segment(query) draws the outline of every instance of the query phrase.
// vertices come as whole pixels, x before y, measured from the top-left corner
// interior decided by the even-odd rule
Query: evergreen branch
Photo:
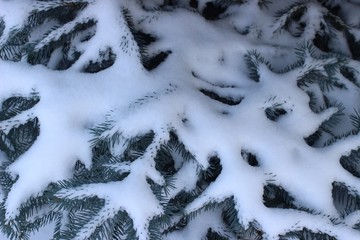
[[[271,183],[264,186],[263,197],[264,204],[266,207],[273,208],[288,208],[297,209],[296,205],[294,203],[295,199],[285,190],[280,186]]]
[[[299,7],[307,6],[310,2],[309,0],[299,0],[301,1],[297,1],[282,9],[276,12],[275,17],[278,18],[279,18],[285,15],[292,14],[296,11],[299,10]]]
[[[341,216],[342,217],[344,217],[353,212],[357,210],[360,210],[360,196],[354,192],[349,189],[344,183],[338,182],[333,182],[332,185],[333,186],[332,191],[332,195],[335,207]]]
[[[232,106],[236,106],[236,105],[240,104],[243,99],[243,97],[236,98],[232,97],[225,96],[221,96],[215,92],[210,90],[204,89],[200,89],[199,91],[206,96],[214,100],[222,103],[225,104]]]
[[[126,126],[108,117],[104,122],[90,130],[93,135],[91,168],[77,160],[71,178],[49,185],[43,195],[31,198],[20,206],[19,215],[9,221],[5,219],[6,210],[4,204],[0,202],[0,228],[9,239],[29,239],[32,232],[37,231],[42,227],[54,223],[54,239],[138,239],[141,231],[145,231],[144,237],[160,239],[170,232],[183,229],[201,213],[214,211],[218,215],[222,213],[222,221],[219,228],[207,228],[206,238],[217,238],[223,240],[229,236],[238,239],[261,239],[267,235],[257,221],[250,222],[248,229],[241,225],[234,197],[219,200],[216,196],[206,197],[206,190],[212,183],[223,180],[218,176],[227,174],[218,155],[210,157],[208,169],[200,169],[195,157],[178,137],[184,133],[182,128],[165,127],[144,133],[140,131],[126,135]],[[285,76],[299,76],[295,80],[300,88],[308,92],[310,99],[309,106],[313,112],[318,113],[330,107],[337,107],[338,111],[320,125],[317,131],[306,139],[312,145],[322,140],[326,145],[348,136],[358,134],[360,130],[360,110],[356,109],[353,114],[344,116],[344,106],[336,95],[338,90],[348,90],[346,86],[352,86],[347,80],[360,87],[354,64],[351,68],[347,57],[332,53],[323,53],[319,50],[331,51],[334,38],[342,31],[346,35],[351,33],[350,27],[335,14],[321,9],[316,23],[322,29],[316,29],[315,38],[298,45],[297,61],[276,72],[267,60],[257,51],[249,51],[244,57],[251,80],[258,82],[265,76],[264,67],[277,74],[290,73]],[[89,41],[95,34],[96,19],[88,17],[81,18],[80,12],[90,4],[92,0],[36,0],[27,23],[12,30],[0,49],[0,58],[16,61],[26,58],[32,64],[42,64],[50,66],[49,61],[55,69],[66,69],[77,61],[82,53],[77,46],[78,42]],[[0,186],[5,199],[20,175],[13,177],[7,172],[7,168],[33,145],[40,133],[39,119],[26,115],[26,122],[18,122],[40,101],[37,95],[32,97],[12,97],[4,100],[0,113],[0,149],[6,153],[0,167]],[[153,55],[149,54],[151,47],[158,39],[142,28],[148,24],[138,24],[135,16],[143,14],[139,8],[134,16],[130,11],[133,5],[119,2],[120,10],[125,20],[123,31],[124,41],[119,40],[119,46],[106,46],[100,49],[98,60],[91,61],[82,68],[83,72],[97,72],[112,66],[116,60],[117,47],[126,49],[132,43],[143,67],[149,72],[163,62],[171,52],[170,50],[158,51]],[[313,1],[298,1],[277,13],[274,28],[291,30],[296,23],[299,29],[292,36],[299,36],[311,26],[301,21],[310,16],[305,16]],[[267,182],[263,189],[263,204],[269,208],[294,209],[312,214],[321,214],[304,206],[298,206],[298,202],[282,186]],[[332,196],[335,207],[343,218],[353,212],[360,209],[360,196],[344,183],[333,182]],[[130,201],[141,196],[151,197],[155,206],[146,218],[140,219],[138,212],[122,203],[123,189],[146,189],[145,193],[138,191]],[[166,89],[149,93],[130,104],[128,114],[162,102],[162,95],[170,94],[178,87],[170,83]],[[249,169],[262,175],[268,157],[260,155],[254,146],[254,152],[238,149],[238,157],[254,168]],[[218,0],[204,3],[203,16],[210,20],[216,20],[230,5],[244,1]],[[328,234],[304,228],[300,231],[287,232],[279,238],[324,239],[335,239]],[[339,159],[342,167],[356,177],[360,177],[358,149]],[[285,114],[291,120],[292,115],[280,104],[275,103],[265,109],[265,117],[275,122]],[[241,100],[221,96],[212,90],[200,89],[203,94],[217,101],[230,105],[238,105]],[[191,213],[186,213],[186,206],[196,199],[204,196],[206,203]],[[336,135],[344,119],[350,120],[355,129]],[[358,46],[354,35],[348,35],[347,39],[352,55]],[[51,27],[41,38],[29,43],[29,39],[37,38],[37,29],[45,30]],[[261,9],[272,1],[260,0],[256,2]],[[323,216],[335,225],[344,220]],[[4,33],[5,23],[0,17],[0,36]],[[164,5],[177,5],[172,1],[166,1]],[[10,122],[9,132],[2,127]],[[234,88],[223,83],[220,88]],[[189,179],[181,178],[185,170]],[[221,154],[225,154],[228,148],[220,149]],[[168,39],[161,34],[163,38],[159,46]],[[213,88],[219,85],[208,82]],[[140,204],[148,203],[141,198]],[[191,0],[190,5],[199,4]],[[133,4],[147,4],[141,1]],[[288,94],[298,94],[295,90]],[[176,54],[182,53],[176,49]],[[183,122],[189,121],[184,117]]]
[[[85,223],[82,227],[77,233],[74,239],[90,239],[88,238],[98,239],[100,239],[96,237],[98,236],[103,239],[110,238],[108,237],[112,235],[113,223],[113,218],[116,214],[116,210],[108,207],[105,207],[109,204],[105,202],[105,206],[98,211],[97,214],[91,217],[88,222]]]
[[[41,40],[41,42],[35,45],[33,49],[28,50],[27,57],[28,62],[34,65],[37,64],[47,64],[52,54],[55,49],[63,47],[69,44],[74,37],[95,25],[97,23],[92,19],[86,18],[79,22],[71,22],[66,25],[51,32],[48,36]],[[67,28],[72,25],[72,28]]]
[[[204,212],[213,211],[215,211],[215,209],[219,208],[223,205],[221,204],[224,200],[220,202],[212,200],[208,202],[200,208],[187,214],[187,218],[188,217],[190,221],[197,217],[199,215]]]
[[[350,115],[350,119],[352,124],[355,129],[355,131],[359,132],[360,130],[360,109],[354,109],[354,113]]]
[[[278,71],[276,73],[283,74],[290,72],[294,70],[302,67],[305,63],[304,58],[305,60],[303,53],[297,52],[296,53],[298,60],[292,64],[288,65],[282,69]]]
[[[30,12],[30,15],[27,20],[27,23],[19,28],[11,30],[7,39],[5,43],[1,45],[0,52],[0,58],[6,60],[16,61],[20,61],[23,56],[29,54],[29,50],[28,48],[32,45],[27,44],[30,36],[34,28],[41,25],[47,20],[55,19],[61,23],[65,23],[70,21],[74,19],[76,15],[77,11],[81,10],[87,6],[87,2],[71,1],[54,1],[50,2],[46,1],[36,1],[33,7],[34,10]]]
[[[326,147],[331,145],[335,143],[340,140],[343,140],[350,136],[353,136],[358,134],[358,131],[353,130],[349,130],[351,131],[348,131],[342,134],[335,136],[332,138],[326,141],[323,145],[323,147]]]
[[[331,144],[330,142],[337,138],[337,137],[341,138],[342,135],[338,136],[335,134],[333,130],[341,123],[342,119],[345,114],[344,113],[345,108],[342,103],[325,101],[324,105],[319,107],[317,106],[312,109],[315,113],[319,113],[322,112],[327,109],[332,108],[337,108],[337,110],[330,118],[323,122],[321,124],[317,130],[311,135],[305,139],[309,146],[314,146],[316,142],[320,139],[321,136],[323,136],[323,133],[328,133],[331,137],[330,139],[326,141],[325,145],[328,146],[327,144]]]
[[[90,129],[90,133],[94,136],[94,138],[90,140],[92,148],[98,145],[102,142],[105,141],[108,143],[110,138],[116,138],[114,137],[110,137],[108,132],[113,128],[114,122],[114,121],[107,119],[107,120],[101,123],[95,127]],[[114,136],[120,136],[120,133],[116,131],[113,135]]]
[[[13,154],[11,153],[15,151],[15,148],[11,141],[3,131],[0,131],[0,150],[1,150],[8,154],[8,155]]]
[[[309,104],[310,109],[314,112],[319,112],[318,109],[318,100],[319,102],[318,98],[317,98],[315,93],[310,91],[305,92],[307,93],[310,99]]]
[[[16,150],[12,152],[8,152],[11,159],[16,159],[30,148],[40,134],[40,129],[39,122],[37,118],[36,118],[28,120],[25,124],[20,124],[20,125],[11,129],[7,135],[8,140],[11,142],[15,149]]]
[[[248,52],[244,57],[245,62],[248,68],[249,73],[249,77],[256,82],[258,82],[260,81],[260,77],[259,68],[261,64],[266,65],[271,71],[272,69],[271,64],[260,55],[256,50],[251,50],[253,51],[248,51]]]
[[[63,219],[66,215],[67,218],[67,213],[66,211],[61,214],[58,214],[54,221],[55,222],[54,227],[53,238],[54,240],[61,239],[62,233],[63,227],[64,229],[63,223]]]
[[[345,34],[346,40],[348,45],[353,59],[358,60],[360,59],[360,42],[357,38],[356,36],[356,32],[353,30],[345,30]]]
[[[6,46],[1,46],[0,51],[0,59],[4,60],[19,61],[21,60],[23,54],[22,50],[20,46],[8,45],[4,45]]]
[[[129,173],[131,170],[130,166],[131,164],[130,160],[129,162],[124,162],[109,164],[105,164],[104,167],[109,168],[110,168],[115,171],[121,174],[122,173]]]
[[[177,221],[173,223],[168,228],[163,231],[163,234],[166,235],[172,232],[181,230],[185,228],[189,222],[189,218],[186,216],[185,216],[181,218]]]
[[[13,219],[11,220],[5,220],[5,215],[6,209],[3,203],[0,203],[0,229],[5,236],[10,240],[20,240],[18,239],[25,240],[29,240],[29,233],[26,231],[25,226],[20,223],[20,222]]]
[[[229,230],[229,232],[233,233],[236,237],[238,239],[248,239],[261,240],[263,237],[264,232],[262,230],[260,225],[255,221],[250,222],[248,227],[247,229],[241,224],[239,219],[238,216],[238,211],[236,210],[234,198],[232,197],[225,199],[222,204],[223,205],[222,218],[222,219]]]
[[[11,118],[17,115],[22,112],[27,110],[31,108],[35,105],[40,101],[40,99],[37,93],[32,93],[33,96],[29,97],[24,97],[20,96],[7,98],[7,99],[2,102],[2,107],[0,113],[0,121],[3,121]]]
[[[244,161],[245,160],[250,166],[255,167],[259,167],[259,162],[256,155],[253,153],[247,150],[243,149],[241,151],[241,155]]]
[[[6,211],[4,206],[0,206],[0,227],[4,233],[10,237],[10,239],[28,239],[31,234],[37,231],[42,227],[46,226],[52,222],[58,217],[59,213],[53,210],[50,206],[51,199],[47,197],[46,192],[43,196],[39,196],[31,198],[20,206],[20,214],[14,219],[5,219],[5,213]]]
[[[195,158],[194,157],[193,154],[187,150],[185,145],[181,142],[175,132],[171,131],[170,134],[170,140],[165,143],[166,144],[161,145],[160,150],[155,158],[156,165],[156,169],[163,174],[173,174],[181,167],[183,163]]]
[[[297,1],[294,3],[283,9],[276,12],[275,17],[275,23],[274,25],[276,28],[274,32],[275,33],[279,32],[284,29],[288,31],[290,26],[292,22],[293,21],[297,21],[301,19],[301,18],[306,12],[309,6],[309,1],[307,0],[300,0],[302,1]]]
[[[30,234],[38,231],[42,228],[54,222],[61,217],[61,214],[53,211],[50,208],[50,211],[40,217],[36,217],[35,219],[30,222],[29,221],[26,225],[27,232],[28,230]]]
[[[344,65],[345,66],[341,66],[339,70],[340,70],[340,72],[344,77],[355,85],[359,88],[360,88],[360,81],[356,78],[355,73],[358,73],[358,71],[352,67],[351,67]]]
[[[321,112],[327,109],[332,108],[337,108],[337,112],[332,115],[329,119],[322,123],[320,127],[319,126],[319,130],[326,132],[333,136],[335,136],[335,135],[332,131],[332,129],[335,129],[337,125],[341,122],[341,117],[345,115],[344,112],[345,108],[342,103],[339,103],[335,101],[325,104],[324,106],[320,107],[319,112]]]
[[[238,211],[236,210],[234,198],[232,197],[227,199],[224,202],[224,206],[222,214],[222,218],[225,224],[227,225],[231,232],[235,233],[235,235],[239,238],[245,230],[243,226],[240,223],[240,221],[238,217]]]
[[[353,227],[353,229],[358,230],[360,230],[360,222],[356,223]]]
[[[4,32],[6,25],[5,27],[5,22],[3,18],[4,17],[0,17],[0,40],[2,37]]]
[[[0,58],[4,60],[16,61],[20,61],[24,54],[24,51],[23,46],[28,40],[30,35],[30,31],[29,27],[25,26],[23,27],[11,29],[5,42],[5,43],[1,44],[0,53]]]
[[[152,144],[154,139],[155,133],[151,131],[152,132],[146,133],[148,134],[140,135],[135,137],[130,140],[128,146],[124,152],[123,154],[123,158],[127,160],[132,162],[141,157],[145,154],[148,147]]]
[[[340,159],[340,163],[344,169],[351,173],[354,176],[358,178],[360,178],[360,149],[356,149],[358,150],[352,150],[349,156],[342,156]]]
[[[164,233],[163,229],[166,229],[170,227],[172,223],[171,218],[172,217],[166,214],[162,214],[164,215],[154,217],[149,223],[148,232],[149,230],[149,239],[163,239],[163,235]]]
[[[138,239],[136,232],[134,228],[133,222],[126,212],[121,212],[120,210],[114,218],[116,223],[116,224],[113,231],[112,238],[115,240],[129,240]]]
[[[329,23],[332,27],[339,31],[343,31],[350,28],[340,17],[334,14],[329,11],[328,11],[326,15],[324,15],[324,17],[325,21]]]
[[[314,45],[309,41],[303,41],[299,43],[298,43],[296,48],[295,49],[295,53],[298,59],[302,59],[304,61],[308,56],[315,57],[317,52],[317,51]]]
[[[282,116],[288,113],[287,112],[282,106],[282,104],[278,103],[276,103],[272,105],[272,106],[265,109],[265,113],[268,119],[269,119],[273,121],[277,121],[278,118]]]
[[[315,239],[320,240],[336,240],[336,238],[326,233],[318,232],[313,232],[312,230],[305,228],[301,229],[303,230],[297,231],[292,231],[285,233],[287,234],[281,235],[279,236],[279,240],[302,239],[305,240],[311,240]]]
[[[93,205],[89,205],[88,208],[78,209],[74,208],[70,210],[69,211],[69,221],[66,226],[66,227],[61,233],[62,240],[63,239],[76,239],[77,235],[83,228],[86,224],[90,222],[94,215],[99,212],[102,208],[101,206]],[[90,235],[89,237],[97,230],[95,229],[91,229]]]
[[[66,42],[59,39],[63,38],[68,35],[72,37],[65,37],[68,39],[72,39],[75,34],[76,34],[81,31],[83,31],[90,27],[95,25],[96,23],[97,22],[93,19],[88,17],[83,17],[83,18],[72,21],[60,26],[53,27],[50,31],[45,34],[41,41],[36,44],[34,48],[34,51],[39,51],[40,49],[53,42]]]
[[[11,161],[7,161],[7,162],[2,164],[0,167],[0,182],[1,190],[5,196],[7,196],[11,189],[13,185],[16,181],[19,178],[17,177],[15,178],[11,176],[7,171],[6,173],[6,168],[13,162]]]
[[[226,236],[225,236],[218,232],[212,230],[212,228],[209,228],[207,233],[206,236],[207,239],[225,240],[229,240],[230,239]]]
[[[99,53],[99,59],[95,62],[94,63],[91,59],[89,62],[84,68],[83,71],[89,73],[95,73],[106,69],[112,66],[114,63],[116,59],[116,55],[114,54],[112,49],[109,47],[107,47],[106,50],[100,50]]]
[[[157,54],[154,56],[149,56],[148,51],[148,49],[149,45],[157,40],[154,36],[145,32],[141,29],[137,29],[134,23],[134,22],[133,18],[129,9],[123,8],[122,9],[122,13],[129,29],[133,36],[139,50],[140,60],[142,64],[146,70],[150,71],[154,69],[160,65],[163,61],[165,61],[169,54],[171,54],[171,51],[167,50],[168,51],[162,51]]]
[[[312,83],[319,83],[321,90],[324,91],[327,87],[327,89],[331,88],[331,84],[330,86],[328,79],[320,70],[312,69],[308,71],[303,75],[298,78],[298,85],[300,88],[305,87]]]
[[[65,23],[73,20],[76,16],[77,12],[84,9],[88,4],[88,2],[83,0],[69,0],[61,1],[58,0],[54,1],[36,1],[33,7],[34,9],[30,14],[28,18],[28,27],[33,28],[42,24],[47,20],[52,19],[58,20],[61,23]]]
[[[322,92],[334,90],[335,86],[337,88],[344,89],[345,85],[339,82],[337,78],[336,78],[331,75],[327,75],[326,72],[316,69],[310,69],[301,76],[298,77],[297,83],[300,88],[308,87],[309,85],[314,83],[318,84]]]
[[[258,0],[258,5],[260,9],[267,8],[265,9],[269,9],[269,5],[270,5],[274,2],[271,0]]]

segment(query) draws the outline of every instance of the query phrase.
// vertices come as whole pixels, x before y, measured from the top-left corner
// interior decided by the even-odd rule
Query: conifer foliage
[[[208,239],[294,239],[343,240],[360,238],[360,20],[360,2],[356,0],[341,1],[195,0],[162,1],[158,0],[51,0],[14,1],[0,0],[0,228],[4,237],[11,240],[44,239],[43,231],[49,239],[130,239]]]

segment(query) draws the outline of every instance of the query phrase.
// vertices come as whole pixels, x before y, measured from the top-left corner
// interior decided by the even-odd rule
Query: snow
[[[139,239],[146,239],[148,223],[149,219],[163,213],[163,209],[146,182],[146,176],[161,185],[165,181],[155,168],[154,158],[161,145],[169,140],[169,130],[175,130],[180,140],[194,156],[194,160],[203,168],[208,167],[208,158],[215,154],[221,159],[222,173],[202,194],[185,209],[190,213],[213,201],[220,202],[229,197],[234,197],[239,219],[245,226],[255,219],[259,222],[270,240],[287,230],[300,230],[304,227],[333,234],[340,239],[359,239],[360,233],[342,224],[334,226],[331,222],[331,217],[339,217],[333,205],[331,193],[332,181],[348,182],[359,194],[360,182],[340,166],[339,158],[360,146],[360,136],[350,137],[327,148],[310,148],[303,139],[315,132],[322,123],[330,118],[339,109],[330,108],[319,113],[312,112],[308,105],[310,99],[306,93],[297,86],[297,73],[277,74],[271,71],[264,65],[260,67],[260,82],[255,82],[247,77],[243,57],[248,51],[255,48],[270,55],[275,51],[271,46],[259,44],[226,25],[226,20],[217,24],[207,21],[197,14],[184,9],[178,9],[157,15],[155,20],[138,23],[159,38],[152,48],[156,50],[168,49],[172,51],[167,60],[152,72],[144,71],[139,60],[139,49],[135,45],[124,49],[119,42],[124,36],[129,43],[135,42],[119,9],[124,5],[133,9],[135,16],[145,16],[150,13],[141,11],[132,4],[111,0],[94,2],[72,22],[63,26],[62,34],[71,30],[76,22],[83,21],[88,16],[97,20],[96,33],[90,41],[78,45],[84,51],[79,60],[67,71],[54,71],[42,66],[31,66],[24,63],[11,63],[0,60],[0,95],[2,100],[14,95],[28,95],[35,90],[40,95],[40,102],[33,108],[16,117],[21,122],[25,122],[29,115],[38,117],[40,121],[40,135],[31,148],[6,169],[15,177],[19,177],[5,200],[6,218],[11,219],[19,215],[19,208],[26,199],[39,194],[51,183],[70,178],[77,159],[91,168],[91,137],[89,129],[103,122],[108,115],[114,123],[111,129],[104,132],[105,137],[120,131],[125,140],[150,131],[155,132],[155,137],[143,157],[127,165],[114,166],[117,170],[130,172],[129,176],[120,182],[84,185],[78,188],[61,190],[56,197],[75,199],[94,196],[105,199],[107,207],[76,235],[76,239],[85,239],[92,233],[86,229],[102,224],[106,216],[114,216],[118,210],[125,210],[133,220]],[[296,199],[296,204],[316,210],[319,214],[315,215],[295,210],[271,209],[263,206],[263,186],[270,181],[280,184]],[[117,56],[113,67],[95,74],[80,73],[86,63],[97,59],[100,51],[110,46]],[[169,239],[186,239],[191,236],[204,236],[208,227],[218,226],[217,220],[210,221],[212,215],[205,213],[191,223],[196,226],[187,228],[182,232],[169,235]],[[177,191],[192,189],[196,183],[195,164],[187,162],[177,174]],[[10,7],[27,8],[18,1],[11,2],[2,0],[0,13],[10,25],[17,25],[23,17],[15,18],[6,13]],[[205,96],[199,89],[207,89],[221,95],[243,100],[238,105],[229,106]],[[265,109],[280,102],[288,112],[276,122],[269,120],[265,114]],[[240,153],[243,148],[256,152],[260,162],[260,168],[251,167],[243,160]],[[248,26],[260,26],[248,17],[245,23],[239,20],[231,22],[240,31]],[[345,107],[354,106],[351,102],[360,101],[359,90],[351,90],[351,99]],[[314,7],[307,18],[319,20],[318,11]],[[115,155],[121,155],[125,147],[111,150]],[[264,26],[265,36],[274,29]],[[4,123],[0,121],[0,129],[10,130]],[[345,222],[354,222],[355,215],[351,215]],[[54,32],[48,38],[61,37]],[[47,39],[36,46],[42,48]],[[315,32],[308,32],[306,36],[313,36]],[[108,26],[121,26],[110,30]],[[251,29],[253,36],[258,29]],[[294,60],[291,54],[285,58]],[[196,232],[192,231],[203,224]],[[247,14],[254,14],[255,9]],[[49,62],[49,67],[56,65]],[[258,22],[265,20],[259,17]]]

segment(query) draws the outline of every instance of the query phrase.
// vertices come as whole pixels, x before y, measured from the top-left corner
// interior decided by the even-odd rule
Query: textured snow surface
[[[0,61],[0,101],[14,95],[28,95],[34,91],[38,92],[41,101],[34,107],[16,117],[22,123],[31,115],[39,117],[41,132],[33,146],[8,168],[9,173],[19,177],[5,201],[8,219],[15,217],[22,202],[30,197],[41,193],[48,184],[71,177],[73,167],[78,159],[91,168],[90,129],[105,120],[105,114],[116,123],[107,135],[118,131],[127,138],[151,131],[155,132],[154,149],[169,138],[168,131],[175,130],[179,138],[201,166],[207,167],[209,157],[215,154],[221,159],[222,171],[217,180],[208,187],[204,193],[187,207],[186,211],[191,212],[212,201],[221,201],[233,195],[239,219],[245,226],[256,218],[270,240],[287,230],[300,230],[304,227],[325,232],[342,239],[360,239],[360,233],[343,224],[333,225],[329,219],[339,216],[332,202],[332,182],[336,181],[348,183],[356,192],[360,192],[359,180],[341,167],[339,158],[360,146],[360,136],[351,137],[322,149],[309,147],[303,139],[311,134],[338,109],[331,108],[317,114],[309,109],[309,96],[297,86],[296,73],[275,74],[263,66],[260,72],[260,81],[256,82],[248,78],[243,57],[252,48],[279,58],[283,49],[274,49],[243,37],[235,30],[227,25],[210,23],[197,14],[181,9],[146,17],[140,25],[159,38],[152,49],[171,49],[171,53],[165,62],[152,72],[145,71],[139,63],[136,46],[124,55],[117,40],[123,36],[131,35],[118,11],[117,1],[96,1],[84,14],[95,15],[98,23],[95,37],[83,45],[84,53],[74,66],[66,71],[52,71],[45,67]],[[98,196],[106,201],[106,208],[101,214],[113,214],[116,209],[126,209],[133,221],[136,229],[146,228],[150,218],[162,213],[161,206],[146,183],[146,176],[160,184],[164,181],[154,167],[153,156],[149,155],[128,166],[119,166],[125,171],[130,171],[130,175],[123,181],[104,185],[88,184],[77,189],[60,192],[58,197],[82,198],[86,196]],[[296,210],[269,209],[263,205],[263,187],[268,181],[284,187],[295,199],[298,206],[305,206],[320,212],[316,216]],[[99,50],[103,50],[110,45],[119,56],[111,68],[95,74],[80,73],[79,71],[86,62],[97,58]],[[210,221],[211,216],[206,213],[191,223],[196,226],[182,231],[181,236],[169,235],[169,239],[187,239],[187,234],[194,237],[194,229],[198,229],[198,237],[203,236],[207,228],[218,224]],[[19,17],[25,4],[19,1],[0,1],[0,12],[13,26],[21,20],[6,13],[11,6]],[[231,106],[215,101],[201,93],[198,89],[206,89],[234,99],[242,99],[241,103]],[[288,112],[276,122],[269,120],[265,114],[265,109],[275,104],[281,104]],[[195,176],[180,176],[181,172],[196,168],[190,164],[179,171],[178,186],[180,190],[190,188],[196,181]],[[240,155],[242,149],[256,153],[260,164],[258,168],[251,167]],[[149,14],[128,3],[134,14],[139,16]],[[349,101],[360,101],[359,92],[355,91]],[[239,28],[250,24],[239,21],[230,23]],[[87,238],[86,232],[78,232],[78,239]],[[264,19],[242,18],[251,21],[264,21]],[[0,129],[8,131],[5,124],[1,122]],[[140,239],[146,239],[146,232],[139,234]],[[309,17],[315,21],[318,17],[309,13]],[[122,26],[110,30],[108,26]],[[350,214],[344,221],[351,221]],[[209,227],[195,228],[203,224]],[[82,22],[83,15],[76,18]],[[293,59],[290,54],[284,58]],[[252,17],[255,12],[248,12]],[[121,153],[122,149],[113,150]]]

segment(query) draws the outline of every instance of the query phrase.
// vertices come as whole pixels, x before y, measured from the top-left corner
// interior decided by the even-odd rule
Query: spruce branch
[[[307,0],[300,0],[302,1],[297,1],[294,3],[285,8],[278,11],[275,15],[274,31],[273,32],[274,34],[278,34],[282,32],[281,31],[285,30],[289,30],[290,26],[291,25],[293,21],[299,21],[304,14],[305,14],[308,9],[309,5],[309,1]]]
[[[334,205],[342,217],[344,217],[357,210],[360,210],[360,197],[357,193],[350,190],[348,186],[341,182],[333,182],[332,185],[332,193],[334,204]]]
[[[325,233],[319,232],[315,232],[309,229],[305,228],[301,229],[303,230],[297,231],[292,231],[280,236],[279,240],[286,240],[295,239],[293,238],[308,240],[316,239],[323,240],[335,240],[337,239],[333,236],[329,235]]]
[[[350,115],[350,119],[355,131],[359,132],[360,130],[360,110],[358,109],[354,109],[354,113]]]
[[[249,77],[256,82],[259,82],[260,80],[260,76],[259,69],[260,65],[264,65],[270,69],[271,71],[272,69],[271,64],[260,55],[260,53],[255,50],[251,50],[253,51],[248,51],[248,52],[244,57],[245,62],[247,65],[249,73]]]
[[[85,18],[75,22],[71,22],[53,30],[38,43],[33,45],[33,47],[29,46],[27,53],[27,58],[28,62],[34,65],[37,64],[42,64],[47,65],[50,59],[51,55],[55,49],[64,47],[70,44],[71,40],[73,40],[78,34],[87,30],[95,25],[97,23],[92,19]],[[61,63],[57,63],[58,66]]]

